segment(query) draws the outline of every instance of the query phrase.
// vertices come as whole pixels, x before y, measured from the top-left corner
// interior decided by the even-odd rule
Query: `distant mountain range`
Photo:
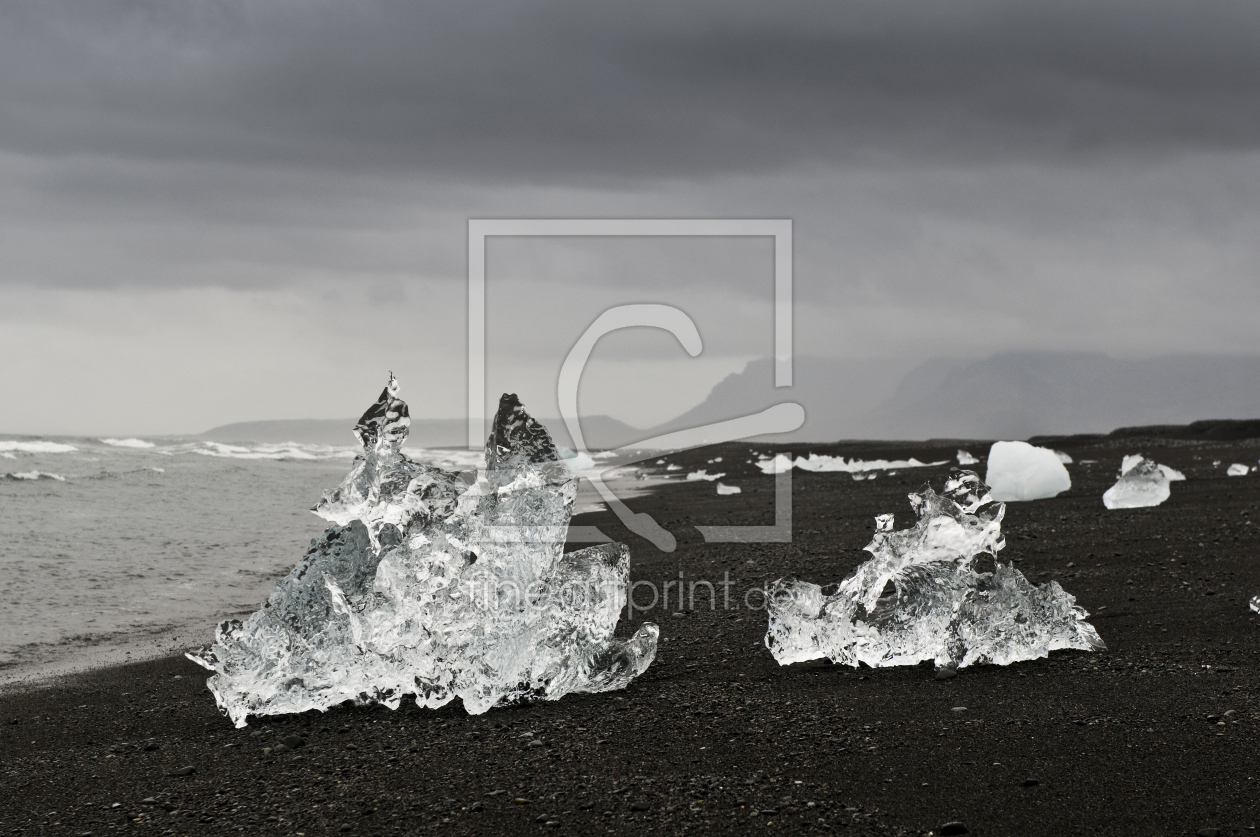
[[[1140,425],[1184,425],[1201,419],[1246,419],[1260,417],[1260,358],[1193,355],[1166,356],[1145,360],[1122,360],[1095,353],[1011,352],[979,360],[936,358],[913,367],[894,361],[840,361],[809,357],[795,359],[793,387],[775,389],[771,360],[754,361],[717,384],[702,404],[656,429],[637,429],[605,415],[582,419],[583,431],[591,448],[620,447],[671,431],[711,424],[755,413],[780,402],[794,401],[805,406],[806,424],[794,433],[766,437],[765,441],[827,442],[848,439],[1023,439],[1036,436],[1106,433],[1116,428]],[[297,442],[352,445],[354,419],[246,422],[215,428],[202,436],[220,441]],[[462,447],[466,442],[464,420],[415,419],[410,439],[425,447]],[[560,419],[542,419],[560,445],[572,446]]]
[[[1031,436],[1106,433],[1118,427],[1140,425],[1180,425],[1202,419],[1238,419],[1260,417],[1260,358],[1223,356],[1168,356],[1144,360],[1121,360],[1097,353],[1020,352],[999,354],[980,360],[940,358],[929,360],[901,375],[895,386],[889,386],[884,366],[872,365],[874,376],[847,363],[805,359],[796,363],[796,387],[775,390],[768,360],[752,364],[718,384],[707,400],[676,421],[705,423],[732,417],[744,405],[744,413],[787,399],[804,404],[807,423],[795,433],[772,438],[784,441],[834,441],[844,439],[1023,439]]]

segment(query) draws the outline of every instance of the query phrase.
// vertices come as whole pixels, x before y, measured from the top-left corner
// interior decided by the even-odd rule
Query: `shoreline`
[[[1003,558],[1038,584],[1054,578],[1086,608],[1109,650],[1065,653],[1009,666],[973,666],[949,681],[935,681],[931,666],[857,670],[818,662],[779,667],[764,648],[765,612],[699,606],[677,618],[660,608],[618,626],[626,636],[645,618],[662,626],[657,661],[625,691],[510,707],[469,717],[456,702],[438,711],[337,706],[324,713],[257,718],[238,731],[216,709],[199,667],[177,655],[73,674],[18,692],[0,692],[1,834],[135,833],[320,835],[608,833],[735,834],[754,828],[814,834],[923,835],[956,820],[978,835],[1143,834],[1254,834],[1260,775],[1260,628],[1246,601],[1260,589],[1260,476],[1213,477],[1209,462],[1256,448],[1222,443],[1156,448],[1141,440],[1124,448],[1067,446],[1074,459],[1098,459],[1094,466],[1070,466],[1074,487],[1055,499],[1007,505]],[[731,577],[744,590],[788,574],[819,583],[840,580],[861,558],[876,514],[893,512],[902,527],[911,516],[905,495],[927,480],[939,489],[948,465],[855,482],[846,474],[793,471],[793,541],[781,544],[705,544],[694,526],[773,523],[774,480],[747,464],[748,451],[855,455],[855,446],[758,445],[711,447],[666,457],[689,471],[718,455],[741,496],[717,496],[712,482],[681,482],[632,502],[678,536],[678,551],[660,554],[604,511],[574,518],[630,545],[634,580]],[[1122,454],[1140,451],[1188,474],[1160,508],[1108,512],[1100,502]],[[870,444],[859,455],[917,456],[937,447]],[[285,755],[266,751],[292,734],[305,745]]]

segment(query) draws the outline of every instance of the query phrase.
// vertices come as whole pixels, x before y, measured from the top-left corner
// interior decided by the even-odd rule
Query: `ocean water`
[[[219,620],[253,613],[328,524],[308,511],[324,490],[340,484],[358,448],[303,445],[228,445],[207,441],[0,437],[0,676],[0,686],[65,670],[97,666],[208,643]],[[483,462],[481,452],[408,449],[410,457],[454,470],[478,467]],[[578,509],[594,507],[589,495],[580,490]]]

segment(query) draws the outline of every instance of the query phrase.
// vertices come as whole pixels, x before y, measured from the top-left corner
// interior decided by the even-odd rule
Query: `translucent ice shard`
[[[409,428],[408,408],[392,375],[389,384],[354,429],[364,448],[341,485],[325,494],[313,511],[334,523],[274,591],[262,609],[244,621],[223,622],[212,647],[188,656],[215,673],[207,682],[221,709],[240,727],[251,716],[324,709],[347,700],[396,706],[409,694],[420,706],[436,708],[458,697],[473,715],[512,702],[623,688],[654,660],[658,629],[647,623],[628,641],[612,636],[625,602],[630,552],[621,543],[562,553],[577,486],[545,428],[529,415],[514,395],[503,395],[485,451],[486,470],[457,473],[416,462],[400,452]]]
[[[1169,472],[1153,461],[1138,454],[1124,457],[1118,481],[1102,495],[1105,508],[1112,509],[1149,507],[1159,505],[1170,497]]]
[[[686,481],[715,481],[726,475],[725,472],[710,474],[704,469],[688,473],[686,477]]]
[[[1001,501],[1027,501],[1053,497],[1071,487],[1070,477],[1063,463],[1053,450],[1034,446],[1022,441],[1001,441],[993,443],[989,454],[985,479],[991,488],[993,499]]]
[[[846,665],[894,666],[933,660],[938,669],[954,670],[976,663],[1003,664],[1046,656],[1052,650],[1070,648],[1089,650],[1105,648],[1095,629],[1084,621],[1088,615],[1054,580],[1037,587],[1011,566],[995,560],[1005,543],[1000,527],[1006,506],[992,500],[989,491],[974,472],[953,470],[940,496],[927,486],[909,497],[919,519],[913,527],[894,532],[892,515],[879,515],[873,541],[865,548],[872,555],[830,594],[814,584],[790,578],[776,582],[768,596],[769,625],[765,642],[780,665],[825,657]],[[975,564],[982,556],[993,560],[993,572],[981,572]]]

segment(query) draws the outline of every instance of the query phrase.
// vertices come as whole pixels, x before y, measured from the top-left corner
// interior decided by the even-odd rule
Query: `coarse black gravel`
[[[0,694],[0,835],[206,834],[321,835],[621,833],[686,835],[735,833],[1049,835],[1252,835],[1260,817],[1260,632],[1246,602],[1260,591],[1260,474],[1227,479],[1224,465],[1260,459],[1257,441],[1204,442],[1136,437],[1071,447],[1073,488],[1056,499],[1008,505],[1003,556],[1036,582],[1057,579],[1087,610],[1109,649],[1101,653],[1067,652],[1007,667],[977,666],[940,681],[929,666],[856,670],[820,662],[780,668],[762,644],[766,619],[756,587],[788,574],[823,583],[840,580],[862,559],[876,513],[895,512],[900,529],[913,519],[905,495],[929,479],[938,491],[949,466],[918,469],[856,482],[844,473],[793,472],[793,537],[789,544],[705,544],[694,525],[772,524],[774,481],[746,461],[781,448],[731,444],[666,457],[687,470],[721,471],[743,494],[717,497],[713,482],[681,482],[629,503],[678,535],[678,549],[667,555],[629,534],[608,511],[575,518],[631,545],[634,580],[715,583],[716,609],[702,584],[694,601],[662,603],[621,626],[626,635],[644,618],[661,625],[657,662],[626,691],[501,709],[470,718],[457,703],[438,711],[351,707],[257,720],[239,731],[217,712],[200,669],[178,656],[97,671]],[[1123,455],[1140,451],[1188,474],[1159,508],[1107,512],[1100,501]],[[794,445],[791,452],[952,461],[957,444]]]

